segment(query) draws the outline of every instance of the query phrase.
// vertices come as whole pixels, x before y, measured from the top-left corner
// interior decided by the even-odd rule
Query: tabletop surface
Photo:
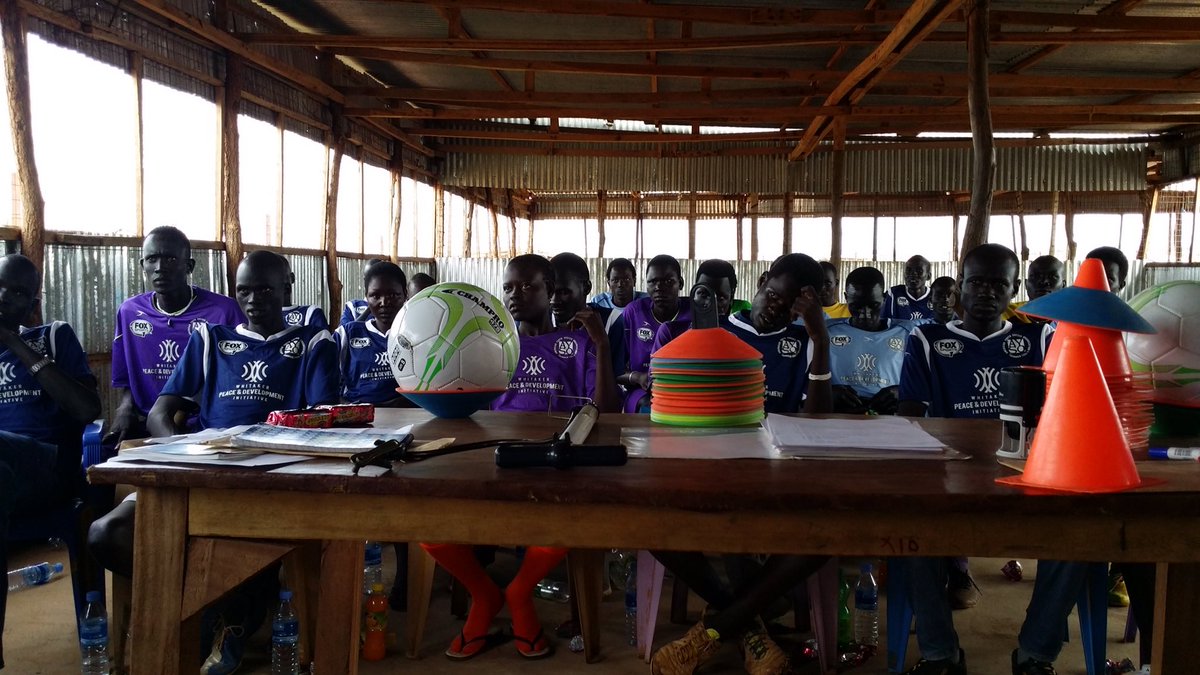
[[[224,468],[185,470],[166,468],[97,466],[88,470],[91,482],[149,486],[297,491],[582,504],[630,504],[705,511],[757,510],[855,510],[868,508],[902,512],[1004,512],[1013,515],[1083,512],[1116,516],[1162,513],[1185,517],[1200,516],[1200,464],[1193,462],[1138,462],[1142,475],[1166,479],[1163,485],[1118,494],[1088,495],[1057,493],[1034,495],[995,483],[995,478],[1015,473],[994,461],[1000,435],[1000,422],[992,420],[922,419],[923,428],[969,458],[965,460],[908,459],[894,460],[630,459],[625,467],[502,469],[495,466],[490,448],[401,465],[391,474],[379,478],[268,474],[263,470]],[[391,429],[413,423],[417,440],[453,437],[459,442],[504,438],[545,438],[562,428],[564,421],[541,414],[480,412],[467,419],[441,421],[420,410],[380,409],[374,426]],[[648,415],[601,415],[588,443],[617,443],[622,428],[650,426]]]

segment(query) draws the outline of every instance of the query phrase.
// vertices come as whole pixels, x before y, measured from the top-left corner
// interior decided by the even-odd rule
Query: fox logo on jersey
[[[964,352],[964,345],[959,339],[941,339],[934,342],[933,347],[938,354],[946,358],[951,358]]]
[[[350,340],[350,347],[355,349],[359,349],[366,348],[370,346],[370,339],[366,337],[355,337]]]
[[[643,326],[638,329],[637,334],[638,339],[644,342],[649,342],[653,340],[654,336],[653,331],[648,327]]]
[[[138,319],[130,322],[130,330],[136,337],[145,337],[153,332],[152,324],[148,321],[143,319]]]
[[[902,296],[896,298],[896,304],[899,306],[908,306],[909,302],[908,298]]]
[[[248,347],[245,342],[233,340],[223,340],[218,342],[218,348],[223,354],[232,356],[244,351]]]
[[[832,346],[840,347],[848,345],[851,343],[851,337],[847,335],[835,335],[831,337],[831,342]]]

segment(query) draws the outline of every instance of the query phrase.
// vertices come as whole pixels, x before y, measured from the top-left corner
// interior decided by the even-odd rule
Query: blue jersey
[[[955,418],[996,418],[999,414],[999,374],[1002,368],[1013,366],[1041,366],[1053,331],[1048,324],[1014,324],[1006,321],[1000,330],[982,339],[961,328],[961,321],[953,321],[947,324],[927,324],[916,327],[907,341],[899,393],[900,401],[918,401],[927,405],[927,416]]]
[[[364,299],[354,299],[346,302],[343,306],[343,310],[340,318],[339,325],[343,326],[356,321],[364,321],[369,318],[367,301]]]
[[[791,413],[800,411],[805,397],[809,367],[813,354],[812,346],[805,329],[789,324],[774,332],[762,334],[757,331],[750,318],[750,312],[745,310],[730,317],[726,329],[754,348],[762,354],[766,384],[765,411],[769,413]]]
[[[349,402],[374,404],[388,402],[398,397],[396,380],[387,359],[387,335],[379,330],[373,318],[365,321],[355,321],[337,328],[334,336],[338,346],[343,399]]]
[[[879,331],[868,331],[853,327],[847,318],[828,321],[827,327],[830,338],[830,363],[833,385],[850,386],[858,396],[863,399],[875,396],[881,389],[899,385],[907,338],[915,326],[911,322],[888,321],[886,329]]]
[[[932,296],[931,289],[927,288],[925,294],[919,298],[914,298],[908,294],[906,286],[899,285],[891,288],[889,292],[885,293],[883,305],[880,312],[881,318],[917,321],[923,319],[933,319],[935,314],[930,304]]]
[[[263,422],[271,411],[338,402],[338,371],[336,346],[328,331],[310,326],[287,327],[279,333],[265,337],[248,330],[244,324],[236,328],[205,324],[193,332],[177,366],[164,387],[162,394],[183,397],[199,405],[201,426],[205,428],[231,426]]]
[[[0,344],[0,430],[33,438],[39,441],[56,444],[64,421],[64,415],[58,404],[42,387],[28,369],[10,349]],[[88,366],[86,354],[72,328],[66,322],[56,321],[42,326],[20,329],[20,338],[37,354],[51,358],[66,374],[93,388],[96,381]]]
[[[676,320],[661,325],[656,334],[651,353],[652,354],[683,333],[692,328],[692,320]],[[719,317],[718,322],[718,327],[725,328],[729,327],[729,321],[727,317]]]
[[[314,305],[294,305],[283,308],[284,321],[287,326],[311,326],[321,330],[329,330],[329,324],[323,309]]]

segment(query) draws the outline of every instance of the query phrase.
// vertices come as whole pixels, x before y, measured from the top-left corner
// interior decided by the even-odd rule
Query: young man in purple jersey
[[[703,552],[653,551],[654,555],[715,609],[682,638],[660,648],[650,661],[654,675],[688,675],[715,655],[725,640],[738,640],[743,648],[745,670],[756,675],[787,673],[787,656],[769,636],[759,616],[776,600],[822,566],[828,558],[824,556],[771,555],[761,564],[747,556],[732,556],[726,559],[736,591],[721,581]],[[763,353],[768,393],[773,388],[797,393],[769,398],[764,405],[773,412],[798,412],[802,400],[804,413],[832,413],[828,341],[822,307],[817,290],[825,276],[816,261],[803,254],[791,254],[779,257],[769,269],[752,302],[752,310],[732,316],[730,330]],[[805,317],[808,336],[801,338],[806,329],[791,324],[794,310]],[[798,355],[811,354],[806,365]],[[793,383],[798,376],[801,383],[797,388]],[[768,362],[768,354],[777,355]]]
[[[649,363],[655,337],[660,325],[677,320],[691,320],[690,299],[680,297],[682,286],[681,269],[677,259],[668,255],[655,256],[647,265],[646,280],[649,297],[632,300],[609,330],[609,339],[613,346],[613,359],[618,384],[625,388],[623,407],[624,412],[647,412],[649,408]]]
[[[184,431],[178,420],[198,411],[202,427],[223,427],[263,422],[271,411],[337,402],[338,371],[336,347],[328,331],[312,326],[289,326],[284,322],[283,305],[291,287],[287,260],[273,252],[262,250],[251,252],[238,266],[235,297],[247,320],[235,328],[206,324],[196,327],[177,365],[147,417],[147,427],[152,436],[167,436]],[[212,652],[201,668],[202,675],[223,675],[235,671],[241,661],[243,638],[263,619],[274,581],[272,570],[266,570],[232,595],[220,609],[222,623],[216,625]],[[89,547],[96,559],[115,573],[131,577],[133,566],[133,535],[137,501],[127,500],[94,524],[89,532]]]
[[[105,443],[118,444],[125,439],[140,438],[146,435],[145,418],[179,360],[191,334],[201,324],[236,326],[246,320],[234,299],[190,285],[187,281],[195,266],[188,239],[178,228],[163,226],[152,229],[144,240],[139,261],[147,286],[153,290],[125,300],[118,310],[112,349],[112,385],[118,396],[118,402]]]
[[[1013,251],[996,244],[984,244],[967,253],[964,259],[961,298],[965,318],[945,324],[928,324],[917,327],[908,341],[901,383],[899,412],[903,415],[972,418],[995,418],[999,409],[998,375],[1002,367],[1041,364],[1052,333],[1048,324],[1013,324],[1000,318],[1017,288],[1020,263]],[[1040,560],[1028,611],[1011,658],[1012,675],[1054,675],[1053,662],[1061,650],[1064,624],[1085,583],[1086,563]],[[946,558],[907,558],[909,596],[912,601],[921,660],[906,672],[915,675],[966,675],[965,655],[955,632],[947,589],[952,565]]]
[[[364,276],[364,285],[366,290],[367,314],[365,319],[344,324],[335,331],[335,340],[338,346],[343,401],[367,403],[387,407],[412,407],[410,403],[396,392],[397,383],[387,359],[387,335],[397,315],[407,300],[407,280],[401,268],[389,261],[379,261],[367,269]]]
[[[608,319],[613,309],[586,301],[592,288],[589,268],[585,260],[575,253],[563,252],[554,256],[550,261],[555,273],[555,288],[550,300],[551,315],[555,326],[561,326],[570,322],[578,313],[586,308],[599,314],[602,325],[607,326]]]
[[[493,410],[540,412],[569,410],[590,398],[602,412],[613,412],[619,408],[604,329],[597,313],[585,307],[558,328],[551,321],[550,303],[556,288],[555,270],[548,259],[538,255],[524,255],[513,258],[508,264],[502,286],[505,305],[519,325],[520,360],[508,390],[491,405]],[[497,642],[490,629],[493,620],[506,603],[512,617],[512,636],[522,657],[532,659],[548,656],[552,650],[545,636],[532,601],[533,587],[567,555],[564,548],[537,546],[527,547],[518,574],[503,591],[491,580],[471,545],[428,543],[421,546],[466,588],[473,599],[464,625],[445,653],[450,659],[469,660]]]
[[[87,365],[86,355],[70,325],[57,321],[34,327],[24,326],[40,305],[41,273],[28,258],[15,254],[0,257],[0,569],[8,570],[6,537],[11,517],[53,504],[62,486],[74,484],[79,478],[81,428],[99,415],[101,408],[95,379]],[[8,587],[0,588],[0,669],[4,669],[3,638]]]

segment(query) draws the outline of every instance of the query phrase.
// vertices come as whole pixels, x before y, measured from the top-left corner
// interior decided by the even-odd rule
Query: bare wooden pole
[[[1053,191],[1051,201],[1051,215],[1052,215],[1049,246],[1049,255],[1056,256],[1056,246],[1057,220],[1059,212],[1059,207],[1060,193],[1057,191]]]
[[[1067,261],[1071,262],[1075,261],[1077,245],[1074,232],[1074,204],[1070,194],[1065,192],[1064,196],[1065,202],[1064,209],[1065,219],[1064,224],[1067,243]]]
[[[635,235],[635,258],[640,258],[644,257],[644,228],[643,205],[640,195],[635,195],[634,199],[636,216]]]
[[[604,259],[606,244],[606,221],[607,209],[606,190],[600,190],[597,192],[598,228],[598,251],[597,256]]]
[[[961,250],[962,256],[986,241],[992,203],[995,166],[995,152],[988,86],[989,23],[988,18],[989,0],[969,0],[966,7],[968,39],[968,105],[972,139],[972,175],[970,207]]]
[[[27,49],[24,15],[17,0],[1,0],[0,5],[0,30],[3,39],[5,76],[8,94],[8,104],[13,146],[21,192],[23,219],[21,226],[21,251],[39,270],[43,270],[45,253],[45,233],[44,206],[34,154]],[[40,315],[33,318],[40,324]]]
[[[1028,261],[1030,253],[1027,241],[1027,233],[1024,210],[1023,193],[1018,191],[1016,195],[1017,213],[1020,235],[1020,253],[1022,261]]]
[[[514,203],[513,190],[509,189],[506,192],[507,210],[507,214],[509,221],[510,247],[510,254],[515,257],[518,253],[516,216],[516,209]],[[601,246],[603,246],[603,229],[601,229]]]
[[[792,252],[792,215],[793,201],[791,192],[785,192],[783,204],[783,221],[782,244],[783,254],[787,254]]]
[[[435,197],[434,208],[434,258],[443,257],[446,249],[445,242],[446,231],[445,230],[445,193],[443,184],[439,180],[434,182],[434,193]]]
[[[330,106],[332,116],[332,130],[329,136],[332,153],[332,158],[326,196],[324,243],[326,254],[326,269],[329,294],[329,307],[340,308],[342,303],[341,296],[342,289],[337,262],[337,206],[340,178],[340,169],[347,139],[346,122],[339,105],[334,104]]]
[[[846,120],[843,116],[835,120],[833,129],[834,139],[833,146],[832,169],[830,178],[831,218],[831,247],[829,260],[836,268],[840,268],[842,253],[842,234],[843,200],[845,185],[845,148]]]
[[[285,115],[277,112],[274,117],[279,144],[276,202],[276,211],[275,216],[276,220],[275,235],[272,242],[277,246],[282,246],[283,236],[284,208],[285,167],[284,144],[284,137]]]
[[[743,243],[744,221],[746,213],[746,195],[739,195],[737,204],[736,219],[736,260],[740,262],[744,259],[743,253],[744,249]]]
[[[491,222],[491,257],[499,259],[499,225],[497,209],[495,202],[495,193],[493,189],[487,188],[485,193],[487,197],[488,205],[488,210]]]
[[[1140,243],[1138,248],[1137,255],[1137,260],[1144,260],[1148,241],[1148,237],[1153,217],[1156,213],[1160,190],[1157,186],[1148,191],[1143,197],[1143,224]]]
[[[689,197],[688,228],[688,259],[696,259],[696,225],[697,209],[696,196],[695,192],[690,192]]]
[[[873,225],[872,230],[873,234],[872,239],[872,261],[874,262],[878,260],[878,236],[879,214],[879,204],[878,199],[874,199],[872,206],[872,217]]]
[[[403,169],[402,158],[402,153],[397,146],[393,153],[389,166],[391,195],[390,201],[391,215],[388,249],[393,262],[398,262],[399,257],[399,243],[403,209],[402,173]],[[414,232],[419,228],[414,220]],[[412,255],[417,255],[415,248]]]
[[[757,194],[753,194],[748,197],[748,207],[750,211],[751,226],[750,245],[750,260],[755,261],[759,260],[758,219],[758,212],[759,200]]]
[[[227,291],[231,296],[236,286],[236,272],[244,253],[240,220],[239,135],[237,122],[240,104],[244,63],[239,55],[227,54],[224,96],[220,110],[221,122],[221,238],[225,243],[226,257]]]
[[[469,195],[465,200],[465,222],[463,247],[463,256],[468,258],[472,256],[472,237],[474,220],[475,205]]]
[[[134,111],[135,134],[134,138],[135,152],[135,185],[135,232],[137,237],[143,237],[145,230],[144,187],[144,153],[143,92],[142,80],[143,70],[143,58],[141,52],[129,51],[127,54],[130,73],[133,81],[135,102]]]

